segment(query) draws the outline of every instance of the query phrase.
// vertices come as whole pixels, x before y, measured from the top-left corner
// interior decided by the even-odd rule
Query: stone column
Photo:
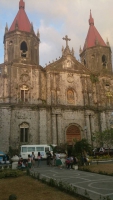
[[[100,115],[100,119],[101,127],[101,131],[104,131],[107,127],[106,119],[107,121],[105,112],[102,112]]]
[[[88,141],[89,142],[91,142],[91,133],[90,126],[89,115],[86,115],[86,125],[87,129],[86,130],[87,132],[86,133]]]
[[[57,140],[56,129],[56,115],[54,114],[52,114],[52,140],[53,144],[57,144]]]
[[[57,135],[58,139],[57,137],[58,143],[58,144],[63,143],[62,133],[61,132],[61,114],[57,114]]]
[[[39,137],[40,135],[39,139],[39,143],[42,144],[47,144],[47,124],[46,109],[44,108],[40,108],[40,112],[39,121],[40,119],[39,124],[40,122],[39,129]]]

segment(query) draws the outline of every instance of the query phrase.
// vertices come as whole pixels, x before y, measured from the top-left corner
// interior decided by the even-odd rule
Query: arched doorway
[[[70,125],[67,129],[66,134],[66,140],[69,145],[72,145],[73,141],[73,139],[81,140],[79,139],[81,139],[80,128],[78,126],[74,125]]]

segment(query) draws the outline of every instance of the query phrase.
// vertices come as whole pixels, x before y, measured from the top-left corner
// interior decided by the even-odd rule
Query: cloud
[[[88,1],[90,0],[37,0],[39,1],[33,0],[25,0],[25,9],[28,16],[31,22],[33,22],[36,33],[39,28],[41,41],[40,46],[40,64],[43,66],[50,61],[59,57],[61,54],[62,45],[65,46],[65,42],[61,39],[67,34],[71,40],[69,43],[70,48],[74,47],[76,59],[79,59],[79,48],[84,46],[85,39],[89,28],[88,20],[89,18],[90,10],[91,8],[93,19],[94,17],[94,22],[95,26],[106,43],[106,39],[107,37],[110,43],[111,49],[113,49],[113,39],[112,35],[113,31],[113,26],[111,26],[112,22],[112,16],[113,0],[98,0],[98,4],[95,0]],[[19,0],[1,0],[0,15],[0,30],[2,30],[0,37],[0,41],[3,40],[3,31],[7,21],[9,26],[10,26],[18,11],[19,7]],[[0,62],[1,60],[1,54],[0,56]]]

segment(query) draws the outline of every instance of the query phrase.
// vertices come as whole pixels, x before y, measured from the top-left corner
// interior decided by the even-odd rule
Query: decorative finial
[[[68,45],[68,41],[72,40],[70,39],[69,39],[67,35],[61,39],[66,40],[66,48]]]
[[[90,16],[89,21],[89,25],[94,25],[94,19],[92,18],[91,9],[90,10]]]
[[[5,33],[9,32],[8,31],[8,26],[6,22]]]
[[[74,57],[74,50],[72,46],[72,54]]]
[[[39,28],[37,32],[37,37],[40,38]]]
[[[34,32],[33,23],[31,21],[31,32]]]
[[[19,5],[19,9],[23,8],[24,10],[25,6],[25,2],[22,0],[20,0]]]
[[[107,46],[110,46],[108,39],[108,37],[106,42]]]
[[[81,55],[82,51],[81,46],[80,47],[79,52]]]
[[[15,28],[17,31],[18,29],[18,21],[16,19]]]
[[[64,46],[62,46],[62,53],[64,50]]]

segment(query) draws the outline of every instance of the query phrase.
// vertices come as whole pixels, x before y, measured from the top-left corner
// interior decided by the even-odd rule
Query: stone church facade
[[[23,0],[20,0],[19,5],[19,10],[10,28],[6,24],[4,38],[4,63],[0,64],[0,150],[8,151],[10,146],[13,148],[17,148],[23,144],[58,144],[65,143],[72,144],[74,138],[79,139],[86,138],[91,144],[94,143],[93,138],[93,133],[96,131],[103,131],[104,129],[111,128],[113,124],[113,80],[111,56],[111,49],[108,41],[105,43],[95,27],[91,12],[90,11],[89,24],[89,28],[83,49],[80,48],[80,62],[75,59],[73,47],[70,51],[69,44],[69,39],[67,35],[63,38],[66,42],[66,46],[62,48],[62,53],[61,58],[48,65],[44,68],[39,64],[39,50],[40,36],[39,32],[35,34],[32,23],[30,23],[25,11],[25,4]]]

